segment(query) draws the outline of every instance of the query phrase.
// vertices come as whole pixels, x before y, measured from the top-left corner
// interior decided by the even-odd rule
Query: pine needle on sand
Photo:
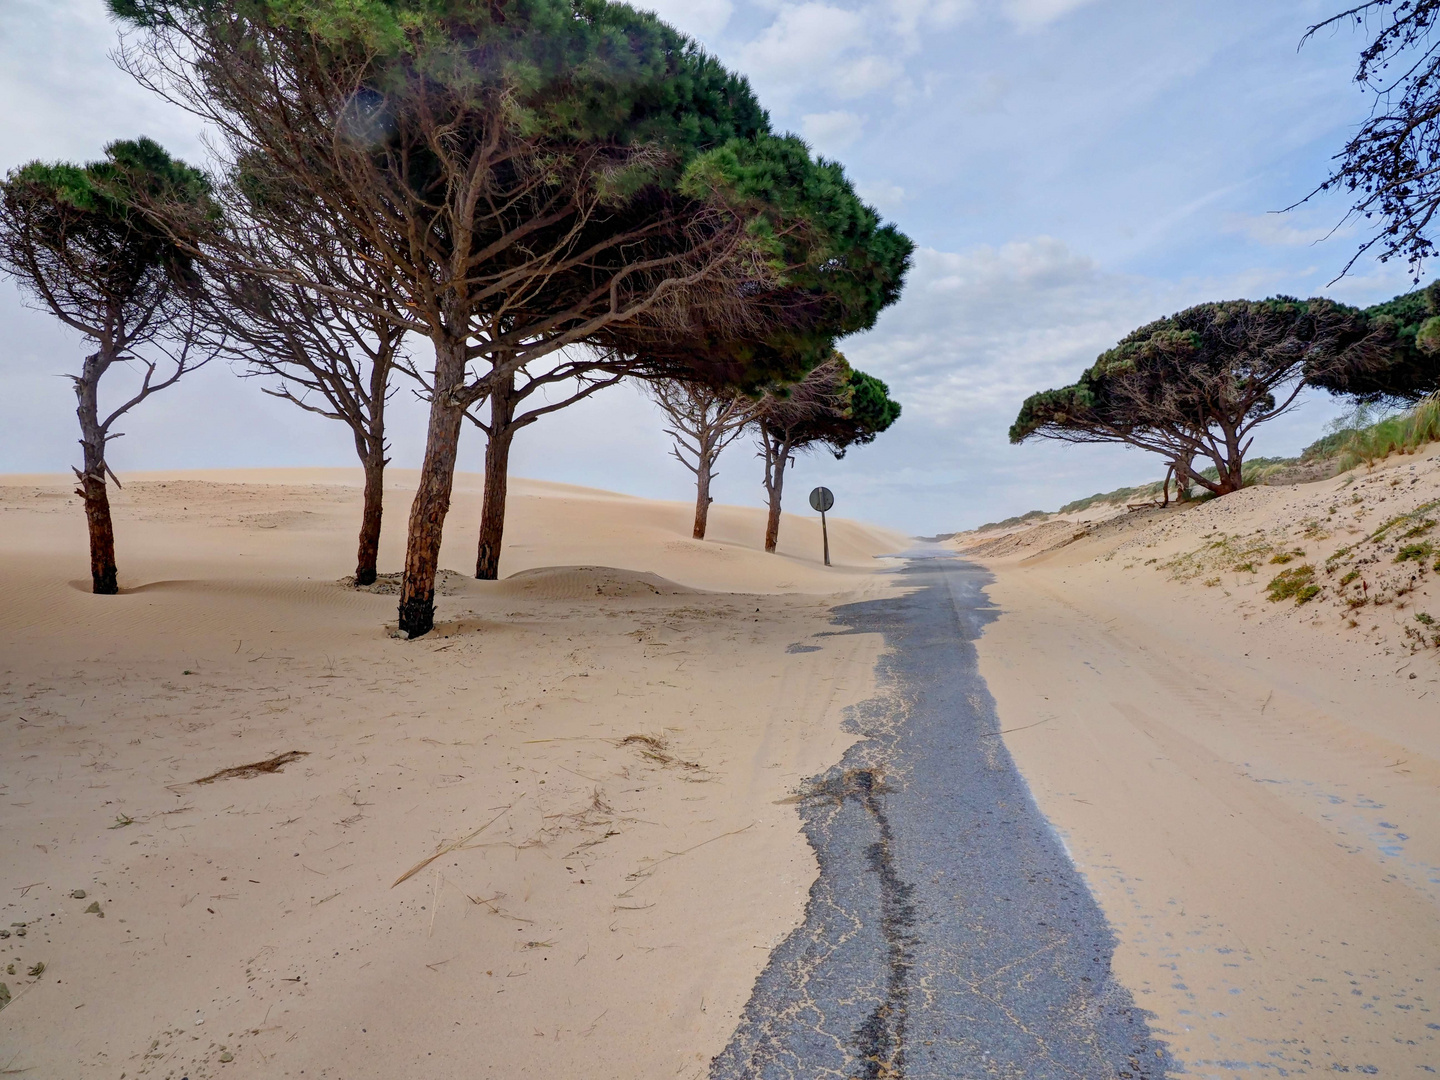
[[[471,833],[455,841],[440,846],[435,853],[418,863],[399,877],[391,886],[392,889],[407,880],[444,855],[460,849],[477,837],[507,813],[513,807],[513,803],[501,810],[499,814]]]

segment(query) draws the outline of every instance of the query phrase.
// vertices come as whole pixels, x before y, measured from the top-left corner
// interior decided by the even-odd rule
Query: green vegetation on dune
[[[1338,447],[1338,471],[1348,471],[1362,464],[1371,465],[1393,453],[1412,453],[1429,442],[1440,441],[1440,392],[1426,398],[1407,411],[1387,417],[1360,429],[1348,432]]]

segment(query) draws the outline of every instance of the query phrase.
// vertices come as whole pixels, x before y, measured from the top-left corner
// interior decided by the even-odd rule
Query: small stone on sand
[[[71,898],[79,900],[80,899],[85,899],[87,895],[86,890],[82,889],[76,889],[71,892]]]

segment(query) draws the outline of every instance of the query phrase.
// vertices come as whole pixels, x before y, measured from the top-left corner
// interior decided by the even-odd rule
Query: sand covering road
[[[1440,578],[1440,445],[1317,484],[1254,488],[1201,505],[1120,515],[1107,522],[1054,521],[1002,541],[962,535],[954,547],[987,545],[997,581],[988,591],[1003,613],[980,640],[981,671],[996,699],[1010,751],[1118,933],[1116,970],[1191,1076],[1225,1078],[1261,1075],[1427,1075],[1440,1067]]]
[[[710,542],[689,540],[690,508],[550,484],[513,482],[504,581],[480,584],[456,572],[442,582],[437,633],[414,643],[392,639],[395,596],[346,588],[359,512],[358,472],[278,471],[129,477],[116,502],[122,596],[86,593],[83,515],[61,477],[8,477],[0,487],[0,803],[0,927],[20,922],[0,944],[0,977],[15,997],[0,1019],[0,1067],[34,1077],[576,1077],[701,1076],[729,1037],[771,947],[799,923],[816,865],[788,795],[843,754],[842,709],[870,695],[879,635],[828,636],[832,604],[882,592],[873,556],[904,544],[898,535],[832,520],[833,570],[819,566],[819,522],[786,517],[780,556],[760,552],[761,512],[714,507]],[[475,477],[461,477],[442,564],[462,571],[472,563],[480,500]],[[409,476],[396,471],[380,568],[397,567]],[[192,781],[294,752],[288,762],[196,786]]]

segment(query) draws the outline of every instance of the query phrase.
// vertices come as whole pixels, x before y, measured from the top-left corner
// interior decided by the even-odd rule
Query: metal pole
[[[826,522],[825,512],[821,511],[822,523],[822,533],[824,541],[824,563],[827,567],[831,565],[829,545],[828,542],[828,528]]]

